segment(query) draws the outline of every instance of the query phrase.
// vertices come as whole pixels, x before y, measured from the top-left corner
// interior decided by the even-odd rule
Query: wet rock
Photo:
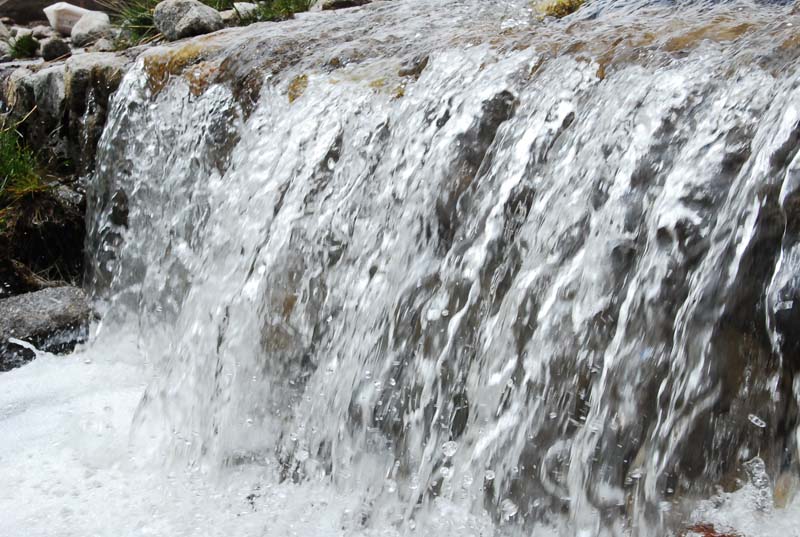
[[[46,61],[52,61],[61,57],[65,57],[71,53],[71,49],[68,43],[59,37],[54,37],[52,38],[43,40],[41,43],[41,52],[42,58]]]
[[[187,37],[209,33],[223,28],[224,24],[218,11],[196,0],[164,0],[157,5],[153,15],[155,24],[159,31],[169,40],[175,40]]]
[[[10,32],[4,23],[0,22],[0,40],[6,40],[10,38],[11,36]]]
[[[6,62],[12,60],[11,51],[10,45],[4,41],[0,41],[0,62]]]
[[[310,10],[312,11],[333,10],[360,6],[365,5],[371,2],[371,0],[317,0],[312,6]]]
[[[77,343],[85,340],[91,312],[86,295],[79,288],[65,286],[46,289],[36,292],[0,300],[0,371],[5,371],[23,364],[35,357],[34,353],[23,345],[13,342],[18,340],[32,345],[41,350],[57,353],[71,351]]]
[[[109,17],[105,13],[97,12],[89,12],[82,17],[73,27],[71,31],[71,36],[73,45],[80,47],[87,45],[103,38],[109,38],[112,34],[112,27]]]

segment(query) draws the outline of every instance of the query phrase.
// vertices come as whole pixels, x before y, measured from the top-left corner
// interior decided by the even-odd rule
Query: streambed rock
[[[87,298],[83,291],[74,287],[65,286],[46,289],[0,300],[0,371],[5,371],[19,366],[35,357],[34,353],[24,346],[8,340],[14,339],[26,342],[41,350],[55,353],[70,352],[76,344],[85,340],[91,313]]]
[[[172,41],[183,38],[209,33],[224,28],[224,23],[219,12],[197,0],[164,0],[157,5],[153,14],[155,24],[158,29],[167,39]]]

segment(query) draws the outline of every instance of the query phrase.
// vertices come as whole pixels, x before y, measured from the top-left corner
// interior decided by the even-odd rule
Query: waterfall
[[[360,491],[374,514],[408,524],[422,504],[441,498],[490,512],[500,526],[513,528],[559,527],[563,535],[663,535],[663,527],[678,528],[699,499],[798,469],[798,344],[800,121],[798,15],[792,6],[745,2],[594,2],[568,19],[540,21],[524,0],[396,0],[331,15],[309,14],[281,24],[259,24],[145,52],[116,95],[101,143],[90,201],[91,287],[104,312],[101,334],[132,326],[156,373],[136,411],[133,440],[138,453],[216,472],[238,465],[274,461],[281,480],[328,480],[339,489]]]

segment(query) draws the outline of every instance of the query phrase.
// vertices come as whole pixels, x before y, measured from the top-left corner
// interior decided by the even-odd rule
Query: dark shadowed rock
[[[34,358],[34,353],[24,346],[9,340],[19,340],[30,344],[41,350],[57,353],[71,351],[77,343],[85,339],[91,312],[86,296],[80,289],[73,287],[57,287],[0,300],[0,371],[5,371],[18,366]]]
[[[45,61],[52,61],[59,58],[68,56],[71,52],[70,46],[65,41],[59,37],[55,37],[43,40],[41,44],[41,55]]]
[[[221,15],[214,9],[196,0],[165,0],[157,5],[153,15],[155,24],[159,31],[169,40],[174,40],[209,33],[223,28],[224,24]]]

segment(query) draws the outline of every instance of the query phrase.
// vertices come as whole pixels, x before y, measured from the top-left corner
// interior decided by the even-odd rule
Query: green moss
[[[12,57],[18,59],[31,58],[35,57],[40,45],[38,40],[37,40],[30,34],[24,34],[11,42],[11,47],[10,52]]]
[[[586,0],[545,0],[542,2],[538,2],[537,9],[545,16],[557,18],[562,18],[573,13],[583,6]]]

